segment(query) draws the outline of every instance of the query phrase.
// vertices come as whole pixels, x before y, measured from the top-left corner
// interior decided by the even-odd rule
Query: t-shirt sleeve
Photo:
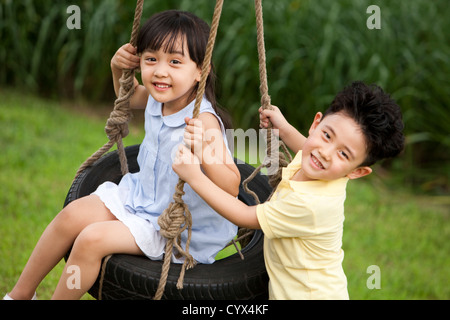
[[[309,207],[307,203],[303,200],[301,196],[295,193],[292,193],[284,198],[270,201],[257,206],[257,217],[262,230],[269,239],[276,238],[305,237],[310,236],[315,234],[315,220],[314,213]]]

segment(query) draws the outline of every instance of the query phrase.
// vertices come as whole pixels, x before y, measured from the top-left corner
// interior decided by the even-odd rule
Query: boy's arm
[[[296,128],[289,124],[287,124],[287,126],[282,129],[279,129],[279,132],[280,138],[286,145],[286,146],[296,154],[298,153],[298,151],[302,150],[304,144],[306,140],[306,137],[301,134]]]
[[[253,229],[261,229],[256,214],[256,206],[248,206],[239,200],[223,190],[215,184],[201,171],[198,158],[187,148],[183,145],[180,145],[175,159],[173,163],[173,170],[179,175],[181,179],[187,182],[195,192],[217,212],[225,218],[238,226]]]
[[[279,131],[279,138],[285,143],[287,147],[295,153],[301,150],[307,138],[301,134],[297,129],[290,124],[288,122],[282,114],[278,107],[272,105],[273,110],[264,109],[260,108],[260,128],[268,128],[269,120],[272,124],[273,128]]]

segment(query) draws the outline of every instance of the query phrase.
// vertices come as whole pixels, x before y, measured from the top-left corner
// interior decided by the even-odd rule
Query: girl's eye
[[[149,62],[155,62],[156,60],[156,58],[151,57],[147,57],[145,60]]]
[[[328,133],[324,131],[324,136],[326,139],[330,139],[331,138],[329,134]]]
[[[178,60],[174,60],[176,59],[170,61],[172,62],[170,63],[175,64],[180,64],[182,63]]]
[[[348,155],[343,151],[339,151],[340,153],[344,158],[349,159]]]

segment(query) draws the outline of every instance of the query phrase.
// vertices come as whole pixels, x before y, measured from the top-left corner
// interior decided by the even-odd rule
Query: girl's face
[[[141,75],[143,84],[156,101],[163,103],[163,115],[165,116],[176,113],[185,107],[193,100],[192,95],[193,89],[200,80],[201,76],[201,68],[190,58],[188,50],[182,50],[188,47],[185,39],[183,45],[180,37],[171,52],[163,52],[164,44],[158,51],[148,50],[144,51],[141,56]]]

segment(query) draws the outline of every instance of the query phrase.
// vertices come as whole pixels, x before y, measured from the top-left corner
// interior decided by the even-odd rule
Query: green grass
[[[103,129],[109,110],[89,114],[90,109],[41,99],[14,91],[0,90],[0,144],[1,148],[0,165],[0,236],[0,294],[4,294],[12,288],[40,235],[47,225],[60,210],[76,170],[83,161],[106,141]],[[450,276],[449,240],[450,236],[449,212],[450,200],[448,196],[434,197],[417,195],[402,189],[402,185],[390,184],[391,179],[382,180],[377,175],[349,183],[343,246],[345,252],[344,267],[348,279],[350,298],[355,299],[450,299],[448,283]],[[57,283],[63,267],[61,262],[37,289],[40,299],[49,299]],[[370,265],[379,265],[381,273],[381,289],[368,290],[365,283],[370,275],[365,272]],[[125,141],[126,145],[139,143],[144,131],[139,123],[131,126],[131,134]]]
[[[0,94],[0,122],[1,126],[0,137],[1,154],[0,159],[0,232],[2,240],[0,244],[0,294],[5,293],[12,288],[41,234],[47,225],[62,208],[66,194],[77,170],[83,161],[107,141],[103,128],[108,114],[107,112],[102,120],[99,116],[87,116],[81,107],[71,111],[54,102],[25,96],[17,92],[12,94],[2,90]],[[38,290],[40,299],[49,299],[56,285],[63,268],[61,263],[45,280]],[[125,143],[130,144],[139,143],[143,130],[133,128]]]
[[[346,217],[344,229],[343,248],[345,252],[344,267],[348,280],[349,294],[352,299],[450,299],[450,291],[447,283],[450,276],[450,245],[448,241],[450,237],[449,211],[450,196],[422,196],[406,192],[400,185],[385,185],[378,177],[374,177],[349,182],[345,209]],[[365,284],[370,275],[365,272],[370,265],[379,265],[381,274],[381,289],[369,290]]]

